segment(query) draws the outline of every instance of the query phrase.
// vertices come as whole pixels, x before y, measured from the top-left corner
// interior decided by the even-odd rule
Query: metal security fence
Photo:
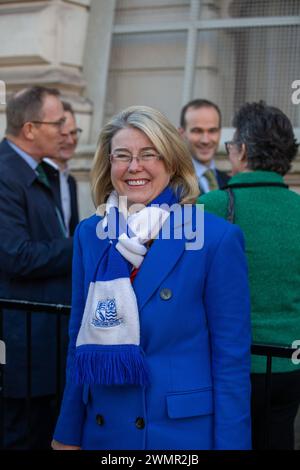
[[[266,448],[271,449],[271,412],[272,381],[272,362],[273,358],[283,358],[292,359],[292,357],[297,351],[297,349],[284,346],[271,345],[267,344],[263,344],[253,343],[251,349],[252,355],[256,355],[266,357],[266,369],[265,392],[265,438]]]
[[[32,316],[40,312],[48,313],[56,315],[56,396],[57,412],[59,410],[62,393],[61,372],[62,365],[61,356],[61,319],[63,315],[69,315],[71,309],[70,305],[53,304],[15,300],[0,299],[0,341],[3,337],[3,316],[2,309],[21,310],[26,316],[26,342],[27,384],[26,402],[27,404],[28,428],[30,430],[30,410],[31,388],[31,366],[32,360],[31,345],[31,326]],[[251,351],[252,354],[266,357],[267,362],[266,369],[265,396],[266,424],[266,443],[270,442],[271,408],[272,376],[272,360],[274,357],[291,359],[294,354],[298,351],[297,349],[283,346],[263,344],[252,344]],[[5,366],[3,359],[3,348],[1,348],[0,365],[0,421],[1,429],[3,429],[3,424],[4,409],[2,400],[3,398],[3,371]],[[0,440],[3,439],[3,432],[0,432]],[[0,449],[4,446],[1,440],[0,445]]]
[[[0,299],[0,340],[4,339],[3,322],[3,309],[8,310],[18,310],[26,316],[26,326],[25,330],[26,344],[26,406],[28,429],[28,438],[29,440],[30,420],[30,405],[32,394],[32,333],[32,316],[42,312],[55,315],[56,321],[56,336],[55,381],[56,385],[55,400],[57,412],[58,414],[62,395],[62,376],[64,371],[62,371],[62,353],[61,349],[62,345],[61,339],[62,325],[62,316],[69,315],[71,308],[69,305],[55,304],[35,302],[31,302],[22,300],[14,300]],[[5,411],[3,401],[4,379],[4,368],[7,361],[5,350],[5,344],[2,340],[1,346],[0,367],[0,449],[3,448],[4,427],[3,427]]]

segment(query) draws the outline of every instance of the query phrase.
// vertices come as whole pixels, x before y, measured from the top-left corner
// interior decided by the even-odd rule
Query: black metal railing
[[[27,418],[28,442],[30,437],[30,407],[32,392],[32,337],[31,333],[32,325],[32,314],[41,313],[56,314],[56,356],[55,363],[56,385],[55,400],[58,414],[62,395],[62,376],[64,371],[62,371],[62,356],[61,349],[62,345],[61,336],[61,323],[62,315],[70,315],[71,306],[67,305],[36,302],[31,302],[23,300],[16,300],[0,299],[0,340],[3,340],[4,335],[3,326],[3,309],[10,310],[17,310],[26,314],[26,329],[25,333],[26,341],[26,362],[27,366],[26,387],[26,410]],[[4,370],[5,364],[2,364],[0,359],[0,442],[0,449],[3,448],[4,426],[4,407],[3,403],[4,377]]]
[[[277,345],[263,344],[253,343],[251,349],[252,355],[256,355],[266,357],[267,360],[265,378],[265,437],[264,437],[267,449],[271,449],[271,424],[272,402],[271,398],[272,396],[272,360],[274,357],[292,359],[293,354],[297,351],[297,348],[292,348],[285,346]]]
[[[61,372],[61,321],[62,315],[70,315],[71,306],[67,305],[24,301],[25,300],[14,300],[0,299],[0,340],[3,340],[3,326],[2,309],[11,309],[24,311],[26,315],[26,337],[27,375],[27,391],[26,396],[28,423],[28,429],[30,429],[30,409],[31,387],[31,326],[32,314],[39,312],[56,314],[56,400],[58,411],[62,394]],[[264,344],[252,344],[251,351],[252,354],[266,357],[267,361],[266,372],[265,392],[266,428],[266,442],[270,445],[271,404],[272,380],[272,358],[276,357],[281,358],[291,358],[297,349],[284,346]],[[2,404],[3,384],[3,365],[0,360],[0,423],[3,423],[3,408]]]

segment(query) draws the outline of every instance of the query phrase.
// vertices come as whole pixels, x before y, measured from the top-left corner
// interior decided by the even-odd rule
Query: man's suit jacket
[[[74,233],[75,229],[79,222],[78,202],[77,197],[77,186],[75,178],[71,174],[68,177],[68,182],[70,194],[71,212],[71,217],[69,227],[68,226],[71,237]],[[43,166],[47,175],[49,181],[51,185],[57,206],[59,207],[62,214],[61,196],[60,192],[59,171],[52,166],[47,163],[48,162],[43,162]]]
[[[59,303],[70,303],[71,283],[72,240],[63,237],[56,211],[54,197],[50,189],[38,180],[35,171],[3,140],[0,145],[0,298]],[[55,392],[55,315],[42,313],[32,314],[32,395],[43,395]],[[24,312],[7,310],[3,312],[4,339],[6,343],[7,363],[4,368],[5,372],[5,396],[20,397],[26,395],[26,372],[28,367],[26,355],[26,317]],[[62,341],[66,341],[65,332]]]
[[[71,207],[71,216],[69,229],[70,231],[70,235],[73,236],[77,225],[78,225],[79,221],[78,199],[77,198],[77,184],[75,178],[71,175],[69,175],[68,179],[69,189],[70,187]]]
[[[186,249],[186,238],[156,239],[149,250],[133,283],[139,309],[141,344],[150,373],[150,387],[128,386],[73,385],[72,377],[76,339],[80,326],[88,289],[101,258],[109,246],[109,241],[97,238],[96,229],[101,217],[95,216],[82,222],[75,231],[74,246],[72,309],[70,321],[70,339],[67,372],[68,382],[66,387],[59,420],[54,435],[55,439],[65,444],[78,445],[85,449],[248,449],[251,445],[250,402],[250,352],[251,334],[248,283],[242,232],[237,227],[209,214],[205,214],[203,248],[194,251]],[[168,296],[163,295],[167,288]]]
[[[216,174],[219,187],[221,189],[225,186],[226,186],[230,178],[230,176],[225,172],[221,171],[217,169],[216,170]]]

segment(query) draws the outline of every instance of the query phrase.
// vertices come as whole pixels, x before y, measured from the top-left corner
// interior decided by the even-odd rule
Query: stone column
[[[90,130],[89,141],[91,144],[96,143],[102,125],[105,112],[106,93],[112,34],[115,6],[115,0],[92,0],[86,41],[84,58],[83,69],[86,80],[86,94],[93,103],[93,117]]]
[[[198,47],[195,73],[196,73],[195,87],[193,95],[199,97],[206,98],[216,102],[216,92],[219,88],[219,78],[218,47],[219,31],[200,31],[198,34]],[[204,20],[215,19],[219,17],[219,11],[214,0],[201,1],[200,20]]]

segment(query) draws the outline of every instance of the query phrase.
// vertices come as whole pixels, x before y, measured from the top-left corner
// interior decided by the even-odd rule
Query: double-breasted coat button
[[[102,415],[98,414],[96,416],[96,421],[98,425],[102,426],[104,423],[104,419]]]
[[[136,427],[139,429],[144,429],[145,425],[145,422],[143,418],[141,417],[137,417],[135,423]]]
[[[172,293],[171,289],[167,288],[165,288],[160,291],[160,296],[162,300],[168,300],[172,297]]]

